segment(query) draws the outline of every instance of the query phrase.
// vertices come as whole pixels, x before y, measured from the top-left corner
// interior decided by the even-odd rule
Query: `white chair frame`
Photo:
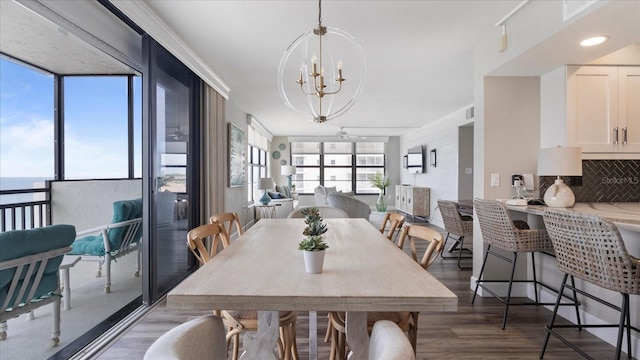
[[[105,225],[90,229],[77,233],[76,238],[100,232],[104,241],[105,254],[99,256],[95,255],[81,254],[82,258],[81,261],[97,261],[97,273],[96,277],[102,277],[102,265],[105,264],[105,293],[110,293],[111,289],[111,261],[135,251],[137,252],[136,267],[135,277],[139,277],[141,269],[142,243],[142,239],[137,243],[132,243],[135,235],[142,223],[142,218],[138,218]],[[128,227],[123,237],[120,247],[116,249],[112,249],[109,240],[108,231],[122,227]]]
[[[15,268],[16,272],[10,284],[7,296],[4,302],[0,304],[0,340],[6,339],[7,335],[7,320],[32,311],[36,308],[53,303],[53,313],[52,336],[48,344],[53,347],[58,345],[60,334],[60,307],[61,303],[60,286],[55,290],[51,296],[38,299],[38,301],[32,301],[36,291],[41,281],[47,262],[51,259],[63,255],[72,249],[70,247],[63,247],[61,248],[0,262],[0,271]],[[26,271],[25,278],[31,278],[37,270],[33,282],[28,281],[24,281],[20,284],[20,276],[24,271],[26,266]],[[21,304],[19,300],[23,298],[27,293],[26,302]],[[15,301],[12,304],[11,299],[17,294]]]

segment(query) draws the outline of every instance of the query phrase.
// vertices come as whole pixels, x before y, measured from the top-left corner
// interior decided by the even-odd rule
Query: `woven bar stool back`
[[[441,258],[446,259],[457,259],[459,269],[469,270],[473,267],[464,267],[460,264],[462,259],[472,259],[471,249],[464,248],[464,240],[466,236],[473,236],[473,218],[470,216],[462,216],[458,210],[458,204],[455,202],[444,200],[438,200],[438,209],[440,210],[447,235],[444,241],[444,248],[451,235],[456,236],[454,244],[440,253]],[[445,256],[444,253],[447,252],[451,253],[455,251],[458,252],[457,256]],[[462,253],[464,251],[468,254],[463,257]]]
[[[578,321],[578,325],[555,325],[560,299],[556,300],[552,318],[549,325],[545,327],[547,332],[540,356],[542,360],[551,334],[586,358],[592,357],[565,338],[556,328],[565,328],[614,327],[618,328],[615,359],[620,359],[622,350],[623,336],[626,329],[627,341],[627,357],[632,358],[631,330],[640,331],[637,327],[631,325],[629,295],[640,295],[640,259],[630,256],[615,224],[598,216],[572,212],[567,210],[549,209],[543,215],[544,222],[555,249],[558,269],[564,273],[559,293],[569,289],[620,312],[620,318],[618,324],[582,324]],[[573,278],[577,278],[600,287],[620,293],[622,298],[621,306],[619,307],[582,289],[576,288]],[[569,275],[572,279],[571,283],[566,283]]]
[[[531,252],[550,251],[554,249],[549,238],[545,232],[541,230],[520,229],[516,225],[524,223],[516,221],[515,224],[510,217],[505,206],[501,202],[490,200],[474,199],[474,208],[477,214],[484,242],[508,251],[519,252]]]
[[[557,258],[557,264],[560,271],[609,290],[627,294],[640,294],[640,267],[638,267],[638,260],[629,255],[621,236],[615,224],[596,216],[559,210],[546,210],[544,216],[544,223],[553,242]]]
[[[445,229],[449,233],[460,237],[473,235],[473,219],[469,216],[462,217],[459,213],[457,203],[445,200],[438,200],[438,207],[441,213]]]

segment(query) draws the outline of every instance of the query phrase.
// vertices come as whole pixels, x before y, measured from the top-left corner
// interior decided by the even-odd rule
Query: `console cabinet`
[[[396,201],[395,205],[398,210],[412,216],[429,217],[430,215],[430,189],[425,187],[418,187],[403,185],[396,185]]]

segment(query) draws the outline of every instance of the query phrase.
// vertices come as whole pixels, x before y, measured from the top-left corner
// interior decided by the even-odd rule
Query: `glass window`
[[[370,182],[371,177],[377,172],[386,173],[385,162],[385,144],[382,142],[359,142],[355,144],[356,154],[356,177],[355,181],[356,193],[365,194],[379,194],[379,189],[375,188]]]
[[[134,128],[134,152],[133,156],[134,166],[134,177],[138,178],[142,178],[142,80],[140,76],[135,76],[133,79],[134,104],[133,105],[134,110],[133,114]]]
[[[0,189],[15,189],[32,188],[36,184],[44,186],[44,179],[54,179],[54,79],[53,75],[41,72],[2,57],[0,61],[0,91],[2,95],[0,109],[0,163]],[[15,178],[22,178],[23,182],[17,183]]]
[[[127,77],[121,76],[76,76],[64,78],[64,101],[65,121],[64,125],[65,159],[65,178],[70,179],[103,178],[128,178],[128,170],[128,94]]]
[[[381,142],[364,142],[360,143],[344,142],[328,142],[324,143],[310,142],[291,143],[292,154],[292,164],[297,166],[297,174],[291,178],[296,187],[298,193],[313,193],[314,188],[319,185],[334,186],[339,190],[349,192],[355,189],[357,194],[377,194],[379,190],[371,185],[370,178],[377,172],[385,172],[385,144]]]

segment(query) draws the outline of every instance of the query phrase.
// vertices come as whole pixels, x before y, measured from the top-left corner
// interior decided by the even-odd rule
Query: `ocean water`
[[[22,189],[45,188],[45,180],[51,180],[54,178],[48,177],[0,177],[0,191],[5,190],[18,190]],[[0,204],[7,204],[23,202],[34,201],[34,196],[42,197],[42,193],[38,193],[34,194],[22,194],[0,195]]]

